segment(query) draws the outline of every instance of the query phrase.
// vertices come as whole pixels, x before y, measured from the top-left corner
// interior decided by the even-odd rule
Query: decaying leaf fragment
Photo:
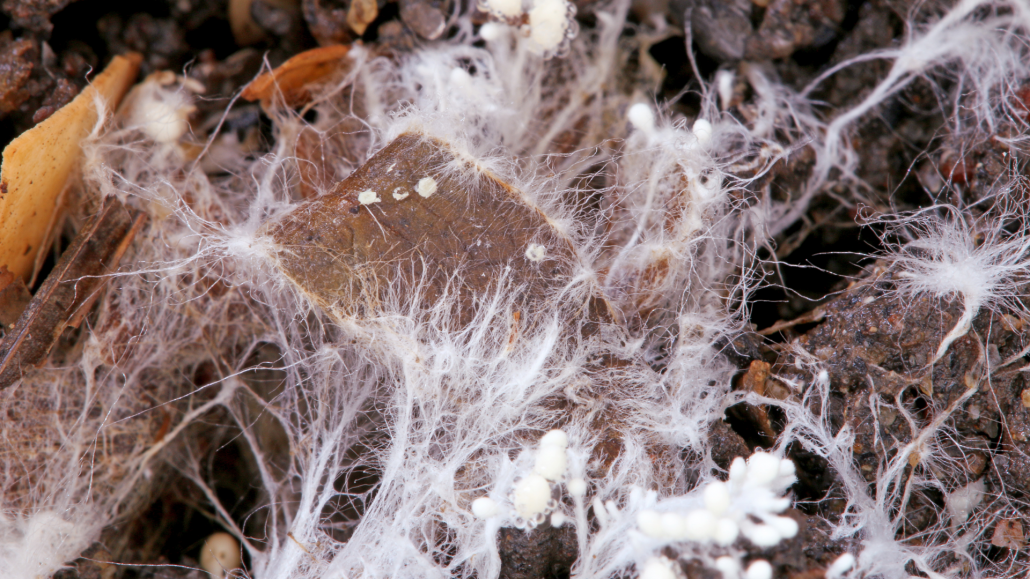
[[[80,144],[97,123],[97,98],[102,101],[107,112],[114,109],[135,79],[142,57],[134,52],[123,56],[116,56],[104,71],[70,103],[36,126],[13,140],[3,151],[3,162],[0,168],[0,266],[5,266],[15,275],[27,280],[32,276],[40,249],[45,245],[55,227],[60,198],[81,157]]]
[[[0,344],[0,391],[20,379],[24,368],[37,365],[43,361],[66,327],[77,327],[100,294],[128,247],[145,220],[144,214],[131,210],[113,198],[106,198],[98,211],[84,226],[70,247],[66,250],[5,339]]]
[[[1017,550],[1021,549],[1024,545],[1024,535],[1021,521],[1017,519],[1000,519],[997,524],[991,540],[991,544],[997,547],[1002,547]]]
[[[313,84],[325,80],[331,75],[341,70],[348,62],[344,60],[349,50],[349,45],[332,45],[312,49],[293,56],[274,70],[261,75],[249,84],[240,95],[247,101],[261,101],[262,107],[267,109],[276,96],[281,94],[282,102],[289,107],[297,107],[307,103],[310,99],[310,90]]]
[[[272,239],[279,268],[321,308],[340,319],[374,314],[383,299],[422,299],[430,306],[446,294],[457,297],[458,319],[467,322],[474,311],[476,300],[502,285],[518,294],[516,303],[528,304],[546,295],[545,290],[567,282],[574,255],[572,243],[515,189],[488,172],[470,167],[452,168],[460,162],[445,143],[420,134],[405,133],[382,150],[327,195],[304,204],[279,221],[267,224],[261,234]]]

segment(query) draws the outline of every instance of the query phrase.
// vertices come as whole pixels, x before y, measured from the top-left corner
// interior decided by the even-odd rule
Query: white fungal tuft
[[[551,500],[551,486],[545,478],[537,474],[530,474],[515,484],[513,495],[513,506],[517,514],[524,519],[529,521],[544,513],[548,510],[548,505]]]
[[[764,560],[759,559],[751,563],[745,572],[744,579],[773,579],[773,569],[769,562]]]
[[[953,526],[965,523],[974,509],[982,502],[985,490],[985,481],[981,478],[964,486],[950,493],[946,494],[946,506]]]
[[[645,103],[636,103],[630,107],[627,113],[627,118],[634,128],[647,135],[652,134],[655,130],[655,116],[651,106]]]
[[[375,191],[370,190],[366,190],[358,193],[358,201],[363,205],[367,205],[375,203],[381,202],[382,200]]]
[[[587,489],[587,485],[585,480],[581,478],[573,478],[565,485],[570,495],[574,497],[581,497],[585,496]]]
[[[1020,225],[1014,234],[1004,229],[1011,225],[1012,217],[1003,216],[975,228],[960,217],[957,209],[949,207],[935,207],[888,222],[891,233],[911,239],[906,244],[894,248],[887,257],[898,270],[898,292],[907,297],[926,293],[938,298],[961,298],[963,305],[963,312],[949,333],[943,338],[931,363],[940,359],[954,341],[968,332],[975,316],[984,307],[1004,305],[1013,310],[1023,309],[1013,298],[1030,279],[1030,234]],[[1014,220],[1021,225],[1026,217],[1020,217]],[[1008,193],[1001,190],[1002,199]]]
[[[537,244],[528,244],[525,254],[528,260],[535,262],[540,262],[544,260],[546,256],[546,249],[543,245]]]
[[[422,198],[428,198],[437,192],[437,182],[431,177],[424,177],[417,182],[416,191]]]
[[[713,134],[713,127],[710,122],[701,118],[697,118],[693,124],[691,130],[697,139],[698,143],[703,147],[707,146],[711,143]]]

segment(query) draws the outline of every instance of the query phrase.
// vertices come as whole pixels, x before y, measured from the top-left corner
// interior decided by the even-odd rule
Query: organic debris
[[[315,302],[341,321],[355,316],[374,317],[386,308],[388,300],[397,299],[406,304],[425,299],[428,310],[439,301],[453,301],[455,319],[470,322],[480,301],[490,293],[513,287],[512,307],[526,314],[532,300],[545,295],[544,288],[567,284],[574,253],[570,242],[517,190],[489,172],[457,157],[447,144],[423,135],[405,132],[325,196],[301,206],[270,225],[258,235],[269,237],[278,267]]]
[[[273,106],[273,98],[276,105],[294,108],[307,104],[310,100],[312,91],[317,90],[318,85],[346,69],[347,64],[345,60],[350,47],[343,45],[334,45],[308,50],[291,58],[272,71],[264,73],[247,85],[241,93],[241,97],[249,101],[261,101],[262,107],[268,110]]]
[[[19,379],[29,367],[41,364],[66,327],[77,328],[99,297],[143,223],[146,216],[123,206],[117,199],[106,199],[103,205],[83,227],[75,241],[64,253],[17,321],[0,344],[0,390],[9,386]]]
[[[49,246],[60,220],[62,197],[70,185],[68,180],[77,173],[82,157],[82,142],[100,127],[134,82],[141,58],[137,53],[115,58],[93,83],[69,104],[32,129],[21,135],[3,149],[3,163],[0,167],[0,265],[27,281],[39,270],[38,260],[42,250]]]

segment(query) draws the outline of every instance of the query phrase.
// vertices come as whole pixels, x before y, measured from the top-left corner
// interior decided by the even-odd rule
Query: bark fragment
[[[427,307],[448,295],[456,298],[458,318],[466,323],[474,313],[479,298],[499,288],[518,293],[517,303],[528,304],[568,278],[573,251],[570,242],[554,229],[539,210],[529,205],[521,193],[493,175],[473,166],[450,170],[447,166],[461,163],[446,144],[422,135],[407,132],[373,157],[327,195],[299,207],[283,219],[265,226],[263,234],[273,241],[279,268],[316,303],[337,318],[370,315],[385,299],[425,300]]]
[[[316,83],[323,82],[347,67],[346,57],[349,51],[349,46],[341,45],[331,45],[312,49],[294,56],[272,71],[264,73],[248,85],[240,95],[247,101],[261,101],[263,107],[267,110],[273,101],[280,99],[285,106],[292,107],[301,106],[309,102],[312,89]]]
[[[0,346],[0,391],[17,381],[25,370],[42,362],[67,326],[77,327],[100,294],[110,278],[105,276],[113,272],[144,221],[144,215],[128,209],[115,199],[109,198],[83,228],[70,248],[65,252]]]
[[[4,267],[0,266],[0,324],[3,332],[12,329],[30,301],[32,296],[24,282],[20,277],[15,276]]]

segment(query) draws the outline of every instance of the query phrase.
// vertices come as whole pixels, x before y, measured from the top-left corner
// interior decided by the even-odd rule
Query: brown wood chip
[[[312,49],[293,56],[274,70],[261,75],[249,84],[240,95],[247,101],[261,101],[263,107],[267,108],[280,94],[284,105],[291,107],[299,107],[309,102],[312,84],[326,80],[347,65],[345,58],[350,49],[347,45],[333,45]]]
[[[110,279],[104,275],[113,272],[144,221],[144,215],[127,208],[115,199],[107,198],[97,213],[86,223],[72,244],[62,255],[58,262],[0,346],[0,391],[19,379],[26,368],[41,364],[66,327],[78,325]]]
[[[463,164],[443,142],[410,132],[397,138],[328,194],[299,207],[283,219],[267,225],[263,233],[276,242],[278,265],[313,301],[338,318],[373,314],[390,287],[402,300],[423,299],[430,305],[447,294],[456,295],[460,306],[456,315],[465,323],[473,316],[477,297],[484,296],[502,283],[520,296],[517,302],[526,305],[547,295],[546,289],[568,283],[573,257],[572,243],[516,190],[493,175],[467,166],[457,175],[452,167]]]
[[[14,275],[4,266],[0,266],[0,323],[5,331],[13,328],[16,322],[31,300],[32,296],[22,278]]]

